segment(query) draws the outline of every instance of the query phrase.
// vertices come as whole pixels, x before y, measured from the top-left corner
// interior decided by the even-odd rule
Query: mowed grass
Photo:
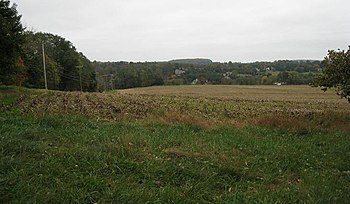
[[[350,199],[350,114],[349,103],[326,91],[326,98],[320,90],[304,86],[263,86],[256,89],[246,86],[190,86],[180,87],[178,93],[166,90],[177,90],[172,87],[145,88],[107,93],[93,93],[63,92],[25,89],[14,87],[0,87],[0,203],[269,203],[347,203]],[[233,96],[227,97],[221,89],[232,92],[238,92]],[[154,89],[157,93],[145,91]]]
[[[350,198],[350,139],[349,134],[341,132],[313,131],[301,135],[284,130],[249,126],[242,128],[219,128],[207,129],[194,125],[173,125],[99,122],[76,116],[45,116],[38,118],[26,114],[10,113],[1,113],[0,118],[0,203],[31,203],[204,203],[347,203]]]

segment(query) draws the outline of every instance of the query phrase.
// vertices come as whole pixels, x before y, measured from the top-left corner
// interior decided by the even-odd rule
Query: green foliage
[[[194,61],[189,59],[187,60],[175,60],[167,62],[140,62],[134,63],[130,62],[95,62],[93,63],[99,79],[99,83],[102,90],[106,90],[106,80],[102,77],[105,75],[114,74],[114,80],[113,78],[114,87],[119,89],[146,86],[159,85],[163,84],[172,85],[207,84],[250,85],[269,84],[273,84],[277,82],[282,82],[288,84],[309,84],[315,75],[319,72],[320,66],[320,61],[291,61],[289,60],[270,62],[238,63],[200,63],[203,59],[197,59]]]
[[[83,91],[96,91],[96,86],[95,71],[89,60],[81,53],[77,52],[73,44],[60,36],[47,33],[43,33],[25,32],[26,42],[24,47],[25,53],[25,64],[28,70],[28,78],[26,82],[26,86],[30,87],[43,88],[44,84],[42,57],[42,44],[44,44],[48,86],[49,89],[64,90],[72,91],[75,90],[80,90],[80,79],[81,77]]]
[[[28,87],[43,88],[44,84],[42,57],[43,53],[41,48],[42,42],[45,46],[45,54],[47,73],[48,89],[65,90],[71,90],[96,91],[96,86],[95,71],[91,63],[82,53],[78,53],[72,43],[59,36],[46,33],[25,32],[20,20],[21,16],[17,14],[16,5],[10,6],[10,1],[4,0],[0,0],[0,22],[1,26],[0,33],[0,84],[11,85],[24,85]]]
[[[158,85],[164,85],[162,69],[155,64],[157,63],[134,63],[122,62],[110,63],[108,62],[104,63],[98,62],[94,62],[94,66],[98,75],[99,87],[101,91],[106,90],[111,90],[113,87],[119,89],[123,89],[137,87],[142,87]]]
[[[327,55],[322,62],[324,68],[321,76],[316,79],[313,85],[319,86],[323,86],[323,90],[327,91],[327,88],[337,88],[337,94],[347,99],[350,104],[350,45],[348,51],[340,50],[336,51],[330,50]]]
[[[6,0],[0,0],[0,84],[4,84],[8,85],[12,84],[21,85],[25,77],[25,70],[22,64],[21,53],[22,55],[22,46],[24,42],[24,38],[23,33],[24,29],[20,21],[22,15],[18,15],[15,4],[10,8],[10,1]]]

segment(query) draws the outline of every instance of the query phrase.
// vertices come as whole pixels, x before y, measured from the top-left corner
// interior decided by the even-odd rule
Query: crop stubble
[[[241,86],[180,86],[176,87],[155,87],[125,90],[114,92],[100,93],[63,92],[55,91],[43,92],[36,95],[21,96],[16,106],[20,111],[32,113],[36,115],[55,114],[73,114],[82,115],[99,120],[118,121],[169,122],[177,122],[204,124],[208,126],[217,125],[234,125],[251,123],[258,124],[268,124],[265,120],[274,120],[274,123],[289,123],[300,121],[319,126],[340,126],[344,127],[348,126],[350,113],[349,104],[332,93],[324,93],[318,89],[305,86],[287,86],[281,87],[263,86],[259,87]],[[328,123],[323,122],[327,119]]]

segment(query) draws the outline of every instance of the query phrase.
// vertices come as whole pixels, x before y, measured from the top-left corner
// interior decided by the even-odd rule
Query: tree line
[[[198,63],[199,59],[195,59],[194,63],[190,60],[173,61],[165,62],[127,62],[123,61],[117,62],[93,62],[97,75],[99,90],[104,90],[105,86],[106,80],[111,83],[113,88],[128,88],[157,85],[177,85],[200,84],[252,85],[280,83],[291,84],[307,84],[311,83],[314,77],[320,74],[321,68],[321,62],[308,60],[282,60],[271,62],[259,62],[249,63],[229,62],[225,63],[213,62],[209,60],[205,60],[206,63]],[[107,75],[110,76],[109,78],[103,77]]]
[[[80,52],[78,52],[71,42],[60,36],[48,33],[27,31],[20,22],[21,16],[17,12],[15,4],[11,6],[9,1],[5,0],[0,0],[0,21],[1,25],[0,36],[0,84],[23,86],[34,88],[45,88],[43,64],[43,58],[44,56],[46,66],[47,84],[49,89],[69,91],[81,90],[86,91],[96,91],[96,85],[95,70],[90,61]],[[44,46],[45,53],[42,51]]]

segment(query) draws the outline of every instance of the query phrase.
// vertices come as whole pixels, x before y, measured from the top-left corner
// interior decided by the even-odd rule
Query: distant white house
[[[191,84],[194,85],[199,84],[203,84],[201,85],[205,84],[208,84],[210,82],[207,80],[204,81],[202,78],[202,80],[197,78],[193,80]]]
[[[267,67],[266,66],[265,71],[274,71],[275,70],[274,67]]]
[[[197,78],[193,80],[191,84],[193,84],[193,85],[198,83],[199,80]]]
[[[180,69],[176,69],[175,71],[175,75],[179,76],[180,75],[184,74],[186,72],[184,70]]]
[[[288,83],[284,82],[275,82],[274,85],[281,86],[282,85],[286,85]]]
[[[223,74],[223,77],[229,79],[230,79],[231,76],[233,72],[227,72]]]

